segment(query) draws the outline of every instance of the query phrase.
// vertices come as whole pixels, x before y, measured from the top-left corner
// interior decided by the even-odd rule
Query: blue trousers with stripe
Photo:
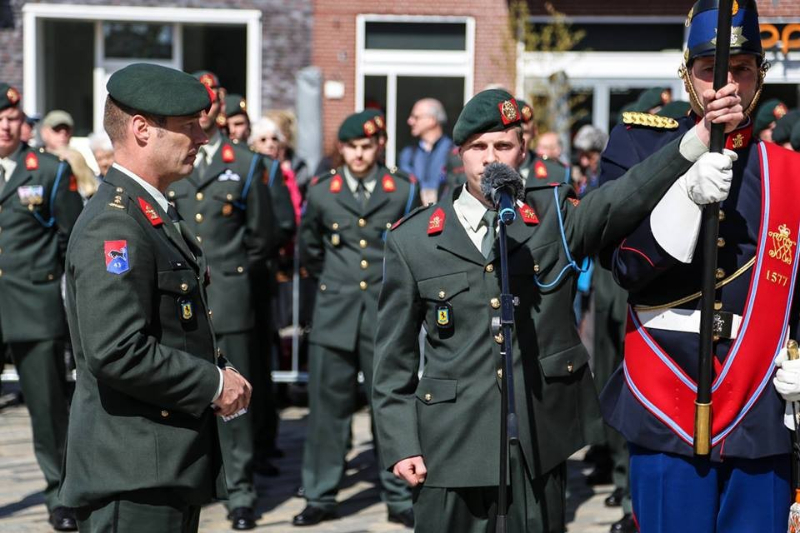
[[[780,455],[757,459],[728,458],[721,463],[713,463],[704,459],[652,451],[629,443],[630,455],[630,476],[633,511],[641,533],[785,533],[791,501],[790,475],[791,465],[790,455]]]

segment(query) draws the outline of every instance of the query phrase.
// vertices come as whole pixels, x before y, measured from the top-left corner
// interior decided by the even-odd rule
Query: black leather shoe
[[[56,507],[51,512],[48,521],[55,531],[78,531],[77,524],[74,512],[71,508],[63,507]]]
[[[612,472],[610,468],[605,468],[597,467],[586,476],[586,483],[591,486],[611,484],[612,482]]]
[[[622,519],[612,524],[610,530],[611,533],[637,533],[636,525],[634,520],[632,514],[625,514]]]
[[[414,528],[415,520],[414,515],[413,508],[409,508],[399,512],[388,512],[388,521],[394,523],[398,523],[402,524],[407,528]]]
[[[292,522],[294,526],[311,526],[316,525],[323,521],[333,519],[337,517],[335,512],[331,510],[327,510],[319,507],[308,505],[302,512],[294,517]]]
[[[617,507],[621,506],[623,498],[623,490],[620,488],[616,488],[604,501],[604,505],[607,507]]]
[[[231,522],[232,529],[237,530],[250,530],[256,528],[256,521],[253,509],[249,507],[239,507],[234,509],[229,513],[228,518]]]

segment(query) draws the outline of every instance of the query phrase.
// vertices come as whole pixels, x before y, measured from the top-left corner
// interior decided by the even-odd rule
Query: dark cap
[[[341,125],[338,132],[338,140],[342,142],[346,142],[351,140],[375,136],[380,132],[380,128],[376,124],[370,112],[362,111],[348,116]]]
[[[216,90],[220,88],[219,78],[214,73],[204,70],[193,72],[192,76],[199,81],[206,87],[212,103],[216,102],[217,96]]]
[[[182,116],[191,115],[208,108],[211,103],[209,93],[204,85],[192,76],[181,71],[153,64],[134,63],[116,72],[110,77],[106,87],[112,99],[130,108],[145,113],[163,116]]]
[[[380,109],[372,108],[366,108],[363,112],[367,118],[371,118],[380,131],[386,132],[386,122],[384,113]]]
[[[671,88],[666,87],[653,87],[642,92],[636,102],[637,111],[645,113],[654,108],[663,106],[671,102],[672,98]]]
[[[691,106],[689,102],[678,100],[670,102],[662,107],[656,114],[662,116],[677,119],[687,116],[691,108]]]
[[[713,57],[716,49],[716,36],[718,13],[718,0],[699,0],[694,5],[687,17],[689,28],[685,58],[687,64],[697,57]],[[763,55],[756,0],[734,0],[733,4],[730,54],[751,54],[763,59]]]
[[[754,124],[754,134],[758,135],[762,131],[768,128],[771,123],[776,121],[783,117],[788,111],[786,105],[781,101],[777,99],[771,99],[762,103],[755,115]]]
[[[777,121],[772,133],[772,138],[775,143],[781,144],[785,144],[786,142],[790,142],[792,131],[794,126],[800,119],[800,110],[791,110],[778,120]]]
[[[525,101],[517,98],[517,102],[522,118],[522,122],[527,124],[533,120],[534,115],[532,106]]]
[[[12,107],[16,107],[19,103],[21,99],[21,95],[17,89],[4,82],[0,82],[0,110]]]
[[[499,89],[488,89],[477,94],[465,105],[458,118],[454,127],[453,134],[454,143],[460,146],[472,135],[482,133],[502,131],[522,124],[522,114],[516,99],[507,92]]]
[[[232,117],[238,115],[243,115],[247,117],[247,110],[246,101],[243,96],[236,94],[230,94],[226,96],[224,101],[225,105],[225,117]]]

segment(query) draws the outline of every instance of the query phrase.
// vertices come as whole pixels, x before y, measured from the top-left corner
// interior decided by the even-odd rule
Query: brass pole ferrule
[[[695,402],[696,409],[695,412],[694,451],[695,455],[706,456],[710,454],[711,434],[711,403],[701,403]]]

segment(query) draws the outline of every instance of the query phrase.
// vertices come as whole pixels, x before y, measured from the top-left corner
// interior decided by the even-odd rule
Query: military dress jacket
[[[383,256],[385,236],[393,224],[420,204],[417,181],[399,172],[392,172],[380,165],[377,175],[377,183],[365,207],[357,201],[347,185],[342,168],[312,181],[299,231],[301,260],[311,276],[318,281],[310,341],[330,348],[351,351],[357,346],[360,319],[375,321],[378,297],[383,277]]]
[[[72,228],[84,205],[77,190],[77,183],[69,165],[52,155],[32,148],[23,143],[16,157],[16,167],[0,191],[0,341],[5,342],[27,342],[64,337],[67,331],[61,288],[65,251]]]
[[[60,493],[63,503],[72,507],[96,505],[118,493],[156,488],[172,490],[178,499],[197,505],[226,495],[216,420],[210,404],[220,383],[216,347],[205,294],[206,265],[202,250],[191,239],[190,231],[184,227],[185,239],[152,197],[134,180],[112,167],[76,224],[67,252],[66,279],[68,318],[77,368],[77,380],[72,404]]]
[[[423,455],[428,471],[425,485],[437,487],[493,486],[498,484],[501,373],[500,345],[491,329],[492,319],[500,316],[500,262],[497,242],[488,259],[471,242],[453,209],[453,197],[412,214],[389,234],[386,245],[384,282],[379,305],[373,396],[374,419],[386,469],[411,456]],[[584,445],[602,438],[603,427],[586,351],[574,326],[575,272],[569,268],[570,261],[593,255],[603,246],[616,241],[643,218],[674,181],[692,165],[680,155],[677,141],[611,186],[588,194],[582,201],[577,200],[571,187],[563,184],[527,190],[528,215],[521,212],[508,228],[508,266],[511,293],[516,297],[513,362],[520,445],[531,477],[547,473]],[[421,326],[425,328],[423,376],[418,379],[418,335]]]
[[[557,160],[542,157],[529,149],[526,158],[523,162],[519,170],[526,184],[526,188],[540,187],[542,184],[557,183],[563,183],[570,184],[570,172],[569,167]]]
[[[728,147],[739,155],[734,163],[732,188],[728,198],[721,203],[717,260],[721,282],[726,283],[716,292],[723,311],[743,316],[753,269],[748,267],[737,277],[732,276],[749,263],[756,254],[762,219],[762,172],[757,139],[752,139],[752,127],[748,124],[727,135]],[[701,290],[703,260],[701,235],[692,261],[688,264],[682,263],[665,252],[654,239],[649,216],[625,238],[614,254],[611,266],[618,282],[629,291],[629,304],[635,306],[659,306],[680,300]],[[609,424],[623,434],[628,441],[652,450],[693,456],[693,448],[652,414],[633,394],[626,382],[624,368],[619,368],[601,395],[603,414]],[[721,457],[756,458],[791,452],[790,436],[783,424],[784,402],[770,383],[731,433],[712,449],[711,460],[720,461]],[[678,119],[678,127],[671,130],[640,126],[620,125],[613,130],[602,160],[601,183],[612,183],[629,168],[685,132],[695,124],[696,116]],[[689,377],[696,383],[698,367],[699,339],[698,334],[645,328],[650,336]],[[717,364],[723,365],[735,342],[724,338],[714,345]],[[790,338],[798,338],[798,313],[789,314]],[[699,297],[672,307],[695,310],[700,306]],[[775,309],[775,320],[782,320],[785,310]],[[800,300],[795,292],[792,307],[797,310]],[[765,350],[765,358],[773,356]]]
[[[245,148],[223,140],[203,175],[195,168],[190,176],[171,185],[166,196],[175,206],[183,219],[182,224],[191,229],[206,256],[212,281],[208,288],[209,304],[214,316],[214,330],[219,333],[248,331],[255,326],[255,295],[252,289],[256,276],[266,276],[266,261],[274,249],[276,238],[276,224],[268,181],[272,161]]]

